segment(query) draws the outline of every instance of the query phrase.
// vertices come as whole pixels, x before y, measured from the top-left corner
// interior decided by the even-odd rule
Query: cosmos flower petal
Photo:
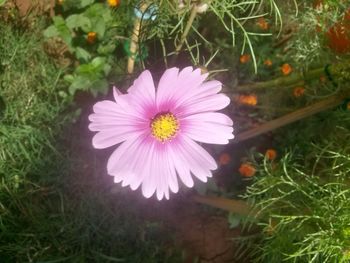
[[[113,87],[113,94],[115,101],[118,97],[119,96],[123,94],[114,86]]]
[[[181,117],[185,117],[193,114],[205,112],[215,111],[220,110],[228,106],[230,102],[230,99],[225,95],[221,94],[218,94],[210,96],[198,100],[190,104],[188,103],[174,110],[174,113]]]
[[[144,70],[141,74],[134,82],[132,86],[128,89],[128,93],[131,94],[136,94],[142,97],[146,102],[150,103],[154,103],[155,101],[155,88],[153,79],[151,74],[148,70]]]
[[[176,77],[175,73],[179,72],[177,69],[168,69],[172,70],[163,75],[159,87],[161,92],[159,97],[157,91],[157,104],[160,111],[164,111],[168,109],[173,107],[186,96],[187,93],[199,88],[208,75],[202,75],[200,69],[193,70],[193,67],[187,67],[180,71]],[[166,84],[171,87],[164,88]],[[164,94],[164,90],[168,91]],[[188,89],[189,86],[192,89]]]
[[[98,132],[93,138],[92,143],[95,148],[100,149],[107,148],[114,145],[118,144],[134,136],[133,135],[130,130],[127,127],[123,127],[125,128],[118,129],[117,133],[114,129]]]
[[[191,103],[196,100],[209,96],[217,94],[222,88],[222,83],[216,80],[212,80],[203,83],[198,87],[200,88],[192,89],[188,90],[185,94],[176,101],[176,107],[178,107],[185,103]]]
[[[158,107],[161,103],[167,103],[173,94],[176,88],[177,81],[179,72],[179,69],[174,67],[174,68],[167,69],[162,76],[159,82],[157,92],[156,98]]]
[[[190,188],[194,186],[194,183],[192,177],[190,173],[190,170],[186,164],[187,164],[187,162],[183,160],[179,154],[175,154],[174,150],[170,147],[169,148],[169,158],[171,158],[173,160],[175,169],[176,169],[177,174],[180,178],[183,183],[188,187],[190,187]]]
[[[201,123],[210,123],[224,125],[228,126],[232,126],[233,125],[233,121],[226,115],[222,113],[214,112],[203,112],[205,113],[194,114],[183,118],[183,121],[190,122],[196,122],[196,124]]]

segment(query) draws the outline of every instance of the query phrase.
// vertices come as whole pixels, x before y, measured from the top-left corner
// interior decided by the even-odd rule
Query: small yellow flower
[[[293,92],[294,97],[299,97],[303,96],[305,92],[305,88],[301,87],[296,87]]]
[[[120,4],[120,0],[108,0],[108,5],[111,7],[116,7]]]
[[[240,56],[240,63],[244,64],[250,61],[250,55],[248,54],[244,54]]]
[[[90,45],[91,44],[95,43],[97,37],[97,33],[95,32],[89,32],[87,35],[87,41]]]
[[[286,63],[282,65],[281,70],[283,74],[284,75],[289,75],[292,71],[292,67],[287,63]]]
[[[266,30],[269,28],[269,25],[265,18],[261,17],[258,19],[257,25],[261,28],[261,29]]]
[[[268,66],[268,67],[272,66],[273,63],[272,63],[271,59],[267,59],[264,61],[264,65]]]
[[[239,103],[242,104],[246,105],[253,106],[257,105],[258,100],[256,95],[254,94],[250,94],[252,95],[239,95],[238,100]]]
[[[265,156],[267,159],[272,161],[276,159],[277,155],[277,154],[276,150],[272,149],[268,149],[267,151],[266,149]]]
[[[231,156],[227,153],[222,153],[219,157],[219,164],[221,165],[225,165],[229,164],[231,160]]]
[[[249,163],[243,163],[239,168],[239,173],[244,177],[251,177],[255,175],[256,171],[256,169]]]

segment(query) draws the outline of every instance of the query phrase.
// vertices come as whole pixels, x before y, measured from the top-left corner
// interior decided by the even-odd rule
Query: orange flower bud
[[[57,1],[58,5],[62,5],[64,1],[65,0],[59,0]]]
[[[282,65],[281,70],[284,76],[285,75],[289,75],[292,71],[292,67],[288,64],[286,63]]]
[[[269,67],[272,66],[272,61],[270,59],[266,59],[264,62],[264,66],[265,65]]]
[[[87,41],[90,45],[91,44],[95,43],[97,35],[97,33],[95,32],[89,32],[87,35]]]
[[[296,87],[293,92],[294,97],[299,97],[303,96],[305,92],[305,88],[301,87]]]
[[[268,149],[267,151],[266,149],[265,156],[267,159],[272,161],[276,159],[277,155],[277,154],[276,150],[272,149]]]
[[[261,29],[266,30],[269,28],[269,24],[268,23],[264,17],[260,17],[258,20],[257,24]]]
[[[348,102],[347,105],[347,110],[350,110],[350,102]]]
[[[219,157],[219,164],[221,165],[225,165],[229,164],[231,160],[231,156],[227,153],[222,153]]]
[[[325,76],[323,75],[321,76],[320,77],[320,81],[323,83],[325,83],[327,80]]]
[[[255,175],[256,171],[256,170],[251,164],[247,163],[243,163],[239,168],[239,173],[244,177],[251,177]]]
[[[120,4],[120,0],[108,0],[108,5],[111,7],[116,7]]]
[[[252,95],[239,95],[238,100],[239,103],[241,104],[253,106],[257,105],[258,100],[256,95],[254,94],[250,94]]]
[[[251,56],[248,54],[244,54],[240,56],[240,63],[244,64],[250,61]]]

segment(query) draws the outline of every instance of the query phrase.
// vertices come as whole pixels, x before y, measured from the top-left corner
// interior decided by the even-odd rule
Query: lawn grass
[[[104,169],[102,162],[96,162],[89,138],[85,138],[81,127],[72,125],[69,121],[73,114],[67,113],[71,105],[57,94],[67,88],[61,81],[61,71],[50,60],[43,51],[39,27],[34,31],[20,31],[0,22],[0,56],[1,68],[0,75],[1,91],[0,95],[2,103],[0,107],[0,262],[156,262],[180,262],[180,257],[176,250],[167,248],[173,241],[160,223],[145,219],[138,206],[130,205],[129,197],[116,190],[111,178],[102,176]]]

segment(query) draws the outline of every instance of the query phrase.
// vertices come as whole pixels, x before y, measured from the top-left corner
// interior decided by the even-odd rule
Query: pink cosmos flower
[[[231,102],[225,94],[218,94],[222,85],[219,81],[213,80],[204,82],[209,74],[201,74],[200,68],[195,70],[190,66],[180,71],[176,68],[171,68],[165,71],[156,89],[150,72],[146,70],[137,78],[129,89],[127,94],[122,94],[114,87],[114,101],[105,100],[96,103],[93,107],[94,113],[89,116],[90,123],[89,130],[96,132],[92,141],[94,147],[100,149],[119,144],[108,160],[107,168],[108,174],[114,176],[114,181],[135,190],[141,186],[143,195],[149,199],[156,191],[157,199],[169,198],[169,189],[175,193],[179,190],[178,177],[188,187],[194,186],[193,175],[205,183],[212,174],[212,170],[217,169],[217,164],[210,154],[196,142],[215,144],[227,144],[229,139],[233,138],[232,120],[224,114],[215,112],[226,107]]]

